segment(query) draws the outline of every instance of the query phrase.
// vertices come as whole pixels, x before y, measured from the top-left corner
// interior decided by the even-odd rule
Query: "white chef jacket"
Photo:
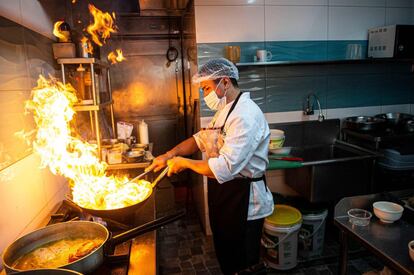
[[[270,138],[270,133],[268,125],[263,113],[260,109],[250,98],[250,94],[245,92],[241,96],[234,109],[228,118],[224,130],[225,134],[224,139],[224,144],[219,151],[219,156],[208,159],[208,164],[219,183],[224,183],[238,177],[259,178],[265,173],[268,162],[268,146]],[[250,192],[248,212],[248,220],[256,220],[270,215],[273,211],[274,204],[272,195],[269,189],[265,185],[263,180],[255,182],[252,182],[250,186]],[[229,102],[223,109],[217,111],[211,122],[209,123],[209,127],[221,127],[224,123],[226,117],[233,102]],[[199,148],[203,150],[198,132],[193,136]]]

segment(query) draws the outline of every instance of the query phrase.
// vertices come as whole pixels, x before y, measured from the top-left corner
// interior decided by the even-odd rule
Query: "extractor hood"
[[[121,12],[125,14],[135,14],[141,16],[181,16],[186,10],[189,0],[130,0],[128,1],[122,1],[123,3],[121,8]]]

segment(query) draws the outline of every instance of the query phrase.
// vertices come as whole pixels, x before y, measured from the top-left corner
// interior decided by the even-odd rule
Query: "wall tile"
[[[412,8],[387,8],[386,11],[386,21],[385,25],[402,24],[414,24],[414,19],[413,15],[414,9]]]
[[[198,65],[203,64],[210,59],[213,58],[225,57],[225,46],[240,46],[241,52],[240,62],[253,62],[255,54],[258,49],[265,49],[265,42],[229,42],[227,43],[197,43],[198,59]]]
[[[249,92],[250,94],[251,99],[260,107],[263,112],[266,112],[266,84],[264,79],[247,79],[243,78],[245,79],[240,79],[238,82],[241,91],[245,92]]]
[[[359,76],[367,74],[378,74],[382,73],[384,74],[388,72],[389,68],[388,69],[389,64],[383,63],[385,64],[336,64],[328,65],[326,66],[327,72],[329,76],[342,75],[357,75]]]
[[[383,90],[381,96],[381,101],[382,105],[414,103],[414,80],[411,74],[403,74],[391,73],[387,75],[388,80],[386,89]]]
[[[349,6],[356,7],[354,6],[373,7],[384,7],[385,5],[386,0],[329,0],[329,5],[332,6]]]
[[[272,52],[272,61],[296,61],[319,60],[327,60],[327,41],[270,41],[266,43],[266,49]]]
[[[264,1],[266,0],[195,0],[194,2],[195,6],[225,6],[232,5],[236,6],[247,5],[264,5]]]
[[[397,112],[406,113],[410,113],[411,107],[411,105],[409,104],[401,104],[399,105],[385,105],[381,106],[381,113],[390,113]]]
[[[339,60],[350,59],[350,57],[352,53],[352,45],[359,45],[361,53],[361,59],[363,59],[367,58],[367,47],[368,43],[367,40],[336,40],[332,41],[332,40],[327,42],[327,59],[330,60]]]
[[[239,75],[240,79],[250,79],[265,78],[266,72],[266,67],[264,66],[238,66]]]
[[[286,5],[291,6],[289,5],[298,6],[304,6],[323,5],[328,5],[328,0],[265,0],[265,5],[269,5],[267,6],[274,5]]]
[[[26,58],[24,44],[23,28],[17,24],[4,18],[0,17],[0,46],[1,50],[0,55],[0,90],[26,90],[29,88],[27,78],[27,70],[25,58]]]
[[[328,77],[328,88],[327,105],[329,109],[334,108],[359,107],[368,106],[377,106],[381,105],[381,95],[388,85],[388,81],[384,74],[361,74],[363,75],[341,76],[342,75]]]
[[[284,41],[307,40],[327,40],[327,14],[328,8],[325,6],[266,6],[265,11],[265,37],[266,41]]]
[[[277,112],[303,110],[306,98],[309,93],[314,93],[319,97],[322,109],[324,109],[326,105],[326,77],[292,77],[288,78],[270,78],[266,79],[267,112]]]
[[[414,0],[386,0],[386,6],[389,7],[409,7],[414,8]]]
[[[326,65],[295,65],[293,66],[266,66],[266,76],[269,78],[283,77],[285,78],[289,77],[312,76],[325,76],[327,72],[326,67],[327,69]]]
[[[196,6],[195,11],[197,39],[197,43],[204,43],[227,42],[238,41],[242,42],[253,41],[264,41],[264,6]]]
[[[367,40],[368,36],[368,29],[374,27],[385,25],[385,8],[365,7],[329,7],[329,27],[328,40]]]

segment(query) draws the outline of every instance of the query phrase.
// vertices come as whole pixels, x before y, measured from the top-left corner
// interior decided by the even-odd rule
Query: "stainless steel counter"
[[[341,231],[341,253],[340,274],[347,274],[347,247],[348,237],[356,240],[367,249],[374,254],[388,266],[398,272],[398,274],[414,274],[414,263],[409,256],[408,245],[409,241],[414,240],[414,224],[407,215],[403,215],[402,219],[391,224],[385,224],[381,222],[375,216],[373,212],[372,205],[375,201],[384,200],[389,200],[390,196],[386,194],[370,194],[372,195],[359,196],[344,198],[336,205],[334,221]],[[368,226],[354,226],[348,220],[347,211],[352,208],[360,208],[372,212],[373,216]],[[406,193],[414,194],[414,190],[408,190],[391,193],[394,197],[398,198]]]

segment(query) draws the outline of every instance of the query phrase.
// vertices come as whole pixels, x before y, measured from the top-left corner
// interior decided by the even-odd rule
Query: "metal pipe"
[[[186,94],[185,75],[184,57],[184,53],[183,48],[184,47],[183,40],[183,25],[184,17],[181,17],[180,26],[180,42],[181,62],[181,73],[182,77],[183,95],[183,101],[184,123],[185,139],[188,135],[187,130],[187,98]]]

